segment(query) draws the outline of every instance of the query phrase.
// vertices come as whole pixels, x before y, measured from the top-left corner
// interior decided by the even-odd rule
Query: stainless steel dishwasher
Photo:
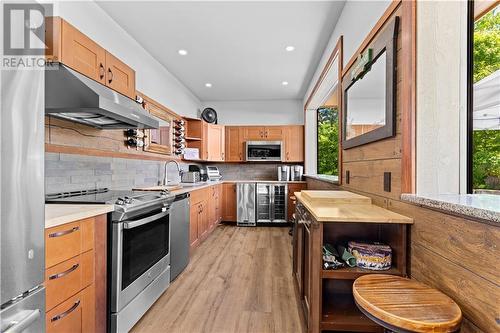
[[[190,204],[190,197],[189,193],[184,193],[176,196],[170,207],[171,239],[171,255],[170,253],[171,266],[170,281],[173,281],[185,268],[189,262],[189,244]]]

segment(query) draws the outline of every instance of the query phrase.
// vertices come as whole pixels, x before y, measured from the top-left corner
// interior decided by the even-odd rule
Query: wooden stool
[[[365,315],[378,324],[391,331],[398,332],[459,332],[462,316],[461,311],[457,304],[449,297],[437,290],[415,281],[397,276],[382,274],[370,274],[357,278],[353,285],[353,294],[357,306]]]

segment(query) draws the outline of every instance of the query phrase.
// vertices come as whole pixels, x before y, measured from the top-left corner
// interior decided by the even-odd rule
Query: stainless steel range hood
[[[103,129],[155,128],[159,128],[159,122],[145,111],[141,106],[133,100],[120,94],[105,86],[92,80],[81,74],[59,63],[48,65],[45,74],[45,114],[64,119]]]

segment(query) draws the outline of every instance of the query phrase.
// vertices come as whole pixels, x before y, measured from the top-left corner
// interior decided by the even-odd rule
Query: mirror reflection
[[[386,125],[386,55],[384,51],[376,60],[372,66],[370,71],[365,74],[365,76],[353,83],[353,85],[347,89],[345,96],[346,96],[346,140],[350,139],[375,130]]]

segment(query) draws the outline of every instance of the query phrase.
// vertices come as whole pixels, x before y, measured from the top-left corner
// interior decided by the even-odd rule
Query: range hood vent
[[[132,128],[147,129],[159,128],[159,122],[151,116],[135,101],[110,89],[59,63],[47,65],[45,73],[45,114],[102,129],[128,129]]]

